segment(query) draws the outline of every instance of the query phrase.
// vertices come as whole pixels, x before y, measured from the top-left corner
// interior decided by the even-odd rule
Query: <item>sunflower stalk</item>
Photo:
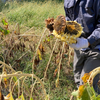
[[[88,82],[92,87],[93,84],[93,80],[96,75],[100,73],[100,67],[95,68],[91,73],[88,81]]]

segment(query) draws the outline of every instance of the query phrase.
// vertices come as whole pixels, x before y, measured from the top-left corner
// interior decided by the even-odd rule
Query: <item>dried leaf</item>
[[[20,58],[19,60],[14,60],[18,63],[22,62],[21,61]]]
[[[55,84],[57,88],[59,84],[59,78],[58,77]]]
[[[16,34],[16,31],[14,31],[14,34]]]
[[[53,29],[54,22],[54,18],[49,18],[45,20],[46,27],[48,28],[51,33],[53,32],[54,28]]]
[[[55,69],[53,77],[54,76],[55,77],[57,75],[58,69]]]
[[[41,51],[42,55],[45,51],[43,46],[42,43],[41,43],[39,47],[39,50]]]
[[[42,57],[40,50],[38,48],[37,53],[39,60],[43,60],[42,59],[41,55]]]
[[[8,83],[6,78],[4,78],[5,89],[7,87],[7,83]]]
[[[69,75],[71,73],[72,69],[69,67],[63,66],[63,68],[64,74]]]
[[[57,54],[56,59],[56,64],[59,64],[60,58],[60,54]]]
[[[33,53],[34,51],[34,50],[30,44],[29,46],[30,49]]]
[[[34,63],[36,65],[38,65],[40,61],[39,59],[35,58]]]

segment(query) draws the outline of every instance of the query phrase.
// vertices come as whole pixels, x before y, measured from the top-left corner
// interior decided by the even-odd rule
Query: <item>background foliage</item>
[[[14,72],[20,71],[23,73],[27,73],[31,74],[32,73],[33,63],[34,65],[34,74],[40,78],[42,80],[46,71],[47,65],[50,58],[50,55],[53,54],[52,55],[48,68],[46,75],[46,79],[44,80],[44,84],[47,94],[49,94],[50,98],[50,100],[70,100],[71,92],[75,89],[76,89],[73,76],[72,65],[73,53],[71,49],[66,45],[64,45],[64,50],[61,54],[63,42],[59,41],[58,41],[55,48],[52,54],[51,52],[57,39],[53,38],[55,37],[49,36],[49,31],[47,30],[44,32],[45,28],[45,20],[50,17],[52,17],[56,18],[60,14],[64,15],[64,12],[63,1],[59,0],[47,0],[43,1],[37,0],[33,0],[35,1],[9,1],[4,4],[5,3],[0,3],[0,26],[5,29],[5,25],[3,25],[2,20],[3,18],[8,24],[8,28],[10,32],[8,35],[4,35],[1,31],[0,34],[0,61],[4,62],[10,66],[16,71]],[[41,90],[41,84],[37,84],[34,88],[33,96],[34,100],[41,100],[42,95]],[[24,83],[28,86],[24,88],[29,92],[30,92],[32,84],[32,80],[33,79],[29,78]],[[58,68],[59,62],[62,57],[60,68],[59,84],[57,88],[55,84],[58,77]],[[15,88],[13,95],[14,98],[16,98],[18,94],[18,89]],[[4,91],[2,91],[3,95],[8,95],[6,91],[10,92],[8,90],[9,86],[8,84],[8,88],[4,89],[4,86],[3,89]],[[5,68],[5,70],[7,74],[11,74],[13,72]],[[39,42],[43,34],[44,33],[44,35],[40,44],[39,45]],[[1,68],[1,74],[3,73],[4,69]],[[24,94],[26,99],[27,98],[27,94]],[[33,59],[36,53],[36,56],[33,62]],[[37,51],[38,43],[39,47]],[[15,80],[17,80],[16,77]],[[8,81],[10,80],[9,78]]]

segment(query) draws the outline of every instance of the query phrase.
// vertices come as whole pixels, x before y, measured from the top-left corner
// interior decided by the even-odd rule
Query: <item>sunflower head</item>
[[[51,33],[53,32],[54,28],[53,29],[54,22],[54,18],[49,18],[45,20],[46,27],[48,28]]]
[[[65,31],[66,25],[66,21],[65,16],[61,15],[57,16],[57,17],[54,21],[54,30],[59,34],[60,34]]]
[[[76,35],[74,36],[79,37],[81,35],[82,31],[82,26],[78,23],[75,21],[66,21],[66,22],[65,35],[66,33],[72,36],[72,35]]]
[[[66,21],[65,16],[61,15],[57,16],[57,17],[54,21],[54,18],[47,18],[49,19],[45,20],[46,26],[55,37],[61,39],[61,41],[63,41],[69,44],[76,43],[77,42],[76,39],[77,38],[80,36],[83,31],[83,29],[81,25],[75,21]]]

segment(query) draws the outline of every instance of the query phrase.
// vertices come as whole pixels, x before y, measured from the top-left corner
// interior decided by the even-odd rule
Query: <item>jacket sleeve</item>
[[[95,29],[92,33],[88,38],[88,42],[90,43],[90,47],[92,48],[96,48],[94,47],[98,45],[99,43],[100,45],[100,0],[95,0],[94,6],[96,17],[96,22]]]
[[[66,9],[64,5],[64,8],[66,16],[66,20],[69,21],[70,21],[70,20],[67,9]]]

